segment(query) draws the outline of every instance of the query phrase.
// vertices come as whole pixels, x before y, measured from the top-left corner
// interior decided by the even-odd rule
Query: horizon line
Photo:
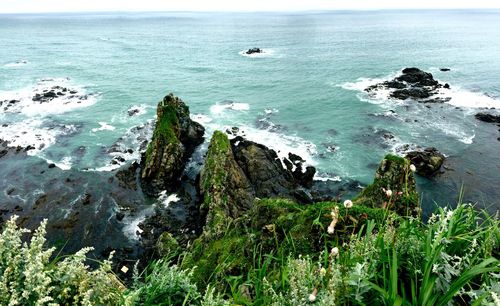
[[[131,13],[129,14],[138,13],[138,14],[145,13],[317,13],[340,12],[366,12],[389,11],[469,11],[473,10],[478,11],[500,11],[500,8],[476,8],[472,7],[470,8],[368,8],[364,9],[356,8],[346,8],[324,9],[296,10],[219,10],[108,10],[70,11],[50,11],[28,12],[0,12],[0,15],[26,15],[49,14],[79,14],[102,13],[108,14],[117,13]]]

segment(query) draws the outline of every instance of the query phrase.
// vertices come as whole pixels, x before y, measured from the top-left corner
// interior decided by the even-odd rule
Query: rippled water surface
[[[74,200],[88,189],[93,189],[105,199],[112,191],[96,189],[123,161],[138,159],[141,141],[149,136],[147,125],[140,132],[131,129],[154,119],[156,103],[168,92],[173,92],[188,103],[194,118],[206,126],[209,131],[237,126],[251,139],[273,147],[281,154],[291,151],[302,156],[318,168],[318,179],[354,179],[365,185],[372,180],[377,165],[383,156],[403,144],[434,146],[448,156],[447,171],[434,180],[418,179],[426,208],[455,203],[462,185],[467,199],[494,210],[500,208],[500,140],[497,126],[477,121],[473,115],[484,108],[500,107],[500,11],[377,11],[306,14],[134,14],[0,15],[0,101],[18,101],[0,109],[0,138],[20,146],[34,145],[28,157],[8,156],[0,160],[0,201],[4,203],[22,202],[30,205],[50,187],[53,174],[39,173],[49,163],[56,163],[59,178],[85,172],[87,176],[98,171],[97,179],[86,179],[72,187]],[[439,80],[451,84],[450,103],[428,106],[412,102],[393,101],[384,96],[370,97],[363,92],[365,86],[394,77],[403,67],[415,66],[430,72]],[[67,91],[49,102],[40,104],[32,100],[34,96],[51,90],[56,86]],[[265,54],[248,56],[242,51],[252,47],[263,47]],[[66,209],[52,205],[48,211]],[[440,72],[441,67],[451,68],[450,72]]]

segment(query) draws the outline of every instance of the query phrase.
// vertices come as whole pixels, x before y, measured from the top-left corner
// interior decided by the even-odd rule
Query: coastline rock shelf
[[[158,116],[154,134],[141,163],[140,179],[146,192],[163,190],[180,195],[181,200],[176,205],[188,205],[191,216],[185,216],[184,220],[175,219],[168,211],[174,209],[172,205],[158,210],[139,225],[143,229],[142,241],[146,248],[158,256],[165,255],[165,250],[184,248],[188,251],[183,263],[187,267],[197,266],[195,278],[199,284],[206,284],[214,266],[220,266],[221,261],[228,260],[223,271],[218,271],[216,277],[247,271],[250,261],[245,250],[254,248],[258,243],[270,252],[277,241],[285,251],[293,247],[287,240],[291,237],[303,252],[322,251],[325,238],[312,223],[316,218],[328,219],[328,213],[337,207],[344,210],[343,206],[331,199],[339,198],[339,194],[332,194],[328,197],[316,194],[313,187],[316,168],[307,165],[301,157],[291,153],[284,159],[280,159],[274,150],[239,136],[230,139],[227,134],[217,130],[213,133],[197,180],[191,183],[195,193],[187,197],[184,189],[186,177],[183,172],[187,160],[191,157],[194,150],[203,140],[203,127],[189,119],[189,110],[183,101],[171,94],[158,104]],[[360,221],[370,219],[381,219],[389,213],[416,216],[421,212],[409,159],[388,155],[381,163],[373,183],[365,188],[353,201],[355,205],[350,211],[351,218],[340,220],[338,229],[361,225]],[[340,229],[339,240],[345,239]]]
[[[450,89],[450,84],[442,84],[435,80],[432,74],[421,70],[417,68],[406,68],[402,70],[402,74],[394,79],[370,86],[364,90],[369,93],[374,93],[380,90],[390,90],[390,97],[395,99],[402,100],[412,99],[420,103],[442,103],[447,102],[451,99],[448,97],[441,97],[437,96],[439,92],[437,91],[444,89]]]

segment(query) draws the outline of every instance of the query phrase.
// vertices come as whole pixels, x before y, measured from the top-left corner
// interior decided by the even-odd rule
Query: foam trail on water
[[[19,61],[8,63],[3,66],[7,68],[12,68],[24,66],[30,63],[26,60],[19,60]]]
[[[100,127],[98,128],[94,128],[93,127],[92,132],[104,131],[109,130],[107,131],[111,131],[115,130],[115,127],[110,125],[105,122],[99,122]]]
[[[230,102],[218,103],[210,107],[210,112],[215,115],[220,115],[222,114],[227,110],[242,111],[246,111],[250,109],[250,105],[246,103],[242,103],[229,101]]]

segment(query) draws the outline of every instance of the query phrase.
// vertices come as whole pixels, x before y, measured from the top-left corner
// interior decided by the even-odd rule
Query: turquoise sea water
[[[65,171],[95,171],[106,177],[113,155],[107,151],[120,137],[135,153],[122,155],[130,161],[138,156],[137,143],[129,130],[154,118],[156,104],[167,92],[173,92],[189,104],[194,118],[206,126],[209,131],[237,126],[251,139],[275,148],[282,154],[291,151],[304,157],[319,170],[318,179],[354,179],[365,185],[372,180],[377,165],[383,156],[403,144],[434,146],[448,156],[447,172],[433,180],[419,179],[419,188],[427,209],[434,205],[434,200],[443,205],[455,203],[462,185],[465,190],[465,198],[493,210],[500,208],[500,143],[497,126],[476,121],[473,116],[482,107],[500,107],[500,11],[373,11],[369,12],[278,13],[254,14],[180,13],[0,15],[0,100],[17,99],[21,101],[13,110],[0,111],[0,138],[22,145],[33,144],[36,148],[28,159],[9,159],[1,161],[0,175],[3,201],[9,198],[8,189],[17,188],[19,197],[30,202],[52,178],[48,175],[31,178],[30,169],[41,161],[54,162]],[[395,75],[403,68],[413,66],[432,72],[437,79],[452,86],[452,99],[449,103],[428,108],[421,104],[369,98],[362,91],[366,86]],[[62,86],[77,91],[76,97],[41,106],[31,101],[33,95],[53,86]],[[242,56],[242,50],[261,46],[267,53],[257,56]],[[133,117],[127,113],[132,108],[139,111]],[[390,134],[395,137],[384,141],[383,134]],[[440,67],[451,68],[450,72],[439,72]]]

